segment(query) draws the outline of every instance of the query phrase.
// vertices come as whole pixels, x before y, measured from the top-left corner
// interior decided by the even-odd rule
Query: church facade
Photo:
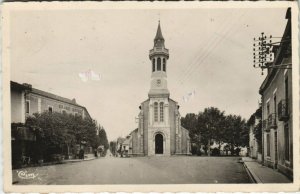
[[[140,112],[138,116],[138,128],[130,133],[131,140],[130,143],[130,153],[133,155],[149,156],[160,155],[190,155],[191,146],[189,134],[188,130],[182,127],[181,123],[178,103],[170,98],[170,93],[167,86],[167,61],[169,57],[169,50],[165,48],[164,39],[162,35],[160,24],[159,23],[154,42],[154,47],[150,50],[149,55],[151,62],[151,86],[148,95],[148,99],[141,103],[140,107]]]

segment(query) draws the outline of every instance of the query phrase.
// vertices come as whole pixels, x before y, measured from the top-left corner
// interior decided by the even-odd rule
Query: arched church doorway
[[[155,137],[155,154],[163,154],[163,138],[162,134],[156,134]]]

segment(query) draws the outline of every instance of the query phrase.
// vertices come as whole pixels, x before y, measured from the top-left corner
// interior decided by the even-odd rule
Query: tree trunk
[[[204,146],[205,155],[207,155],[207,146]]]
[[[69,159],[70,154],[69,153],[69,145],[67,143],[67,158]]]
[[[231,156],[235,155],[234,154],[234,145],[231,145]]]
[[[210,156],[210,138],[208,141],[208,156]]]

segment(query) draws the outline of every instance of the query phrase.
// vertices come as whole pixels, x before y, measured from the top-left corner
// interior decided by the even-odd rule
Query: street
[[[226,183],[250,183],[250,180],[242,164],[238,162],[239,157],[204,157],[180,156],[162,157],[148,157],[122,158],[108,157],[87,161],[57,165],[29,168],[13,170],[13,180],[14,184],[44,184],[48,185],[95,184],[173,184]]]

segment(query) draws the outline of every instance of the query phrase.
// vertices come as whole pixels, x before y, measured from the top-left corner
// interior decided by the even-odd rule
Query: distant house
[[[31,155],[33,155],[36,138],[35,133],[34,134],[35,129],[25,127],[21,127],[29,116],[33,116],[34,113],[41,113],[46,111],[51,112],[56,112],[70,114],[80,116],[91,119],[90,115],[85,107],[77,104],[75,99],[71,100],[51,93],[34,88],[29,84],[22,84],[12,81],[10,82],[11,94],[11,112],[12,134],[12,152],[13,162],[18,160],[17,158],[21,156],[30,158]],[[91,150],[88,147],[87,150]]]
[[[117,140],[117,156],[119,157],[123,157],[124,149],[123,144],[125,140],[125,138],[119,137]]]
[[[264,165],[277,169],[291,178],[293,178],[293,112],[292,89],[292,70],[290,69],[292,66],[291,30],[291,10],[289,8],[286,14],[287,24],[279,46],[274,46],[273,50],[275,58],[273,62],[269,64],[268,73],[260,88],[259,92],[262,97],[262,108],[263,130],[263,155],[262,157]],[[297,130],[298,126],[296,126]]]

